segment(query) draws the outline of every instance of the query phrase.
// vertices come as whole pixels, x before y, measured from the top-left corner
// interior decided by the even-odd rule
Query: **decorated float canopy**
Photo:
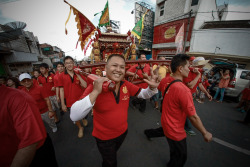
[[[107,31],[106,33],[102,33],[100,37],[93,43],[93,48],[92,52],[96,61],[98,62],[98,56],[100,56],[100,60],[103,61],[104,61],[112,54],[119,54],[124,56],[127,61],[127,59],[131,52],[135,55],[135,51],[136,47],[130,37],[129,39],[130,33],[129,31],[128,34],[121,34],[115,33],[113,32],[111,26],[107,27]],[[127,49],[126,53],[125,54],[125,49]]]

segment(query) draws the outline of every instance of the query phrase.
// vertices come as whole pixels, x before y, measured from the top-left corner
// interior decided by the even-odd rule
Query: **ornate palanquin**
[[[129,55],[130,55],[132,49],[129,47],[132,46],[132,42],[128,34],[120,34],[112,32],[112,29],[109,29],[112,27],[108,27],[107,30],[107,32],[103,33],[101,33],[101,36],[91,45],[93,46],[92,53],[94,56],[95,62],[102,61],[106,61],[109,55],[114,54],[119,54],[124,55],[126,60],[127,60]],[[128,49],[128,53],[125,54],[125,49]]]

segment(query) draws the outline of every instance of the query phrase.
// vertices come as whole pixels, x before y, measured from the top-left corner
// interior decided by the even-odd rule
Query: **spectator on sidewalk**
[[[218,95],[219,95],[220,92],[220,99],[216,102],[218,102],[222,103],[224,96],[225,89],[227,88],[230,80],[230,74],[229,76],[230,71],[228,69],[224,71],[226,72],[223,73],[223,70],[220,71],[221,77],[219,84],[219,88],[217,90],[215,95],[213,99],[216,100]]]

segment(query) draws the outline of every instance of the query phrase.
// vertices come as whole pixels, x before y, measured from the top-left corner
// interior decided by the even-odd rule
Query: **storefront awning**
[[[194,56],[196,57],[201,56],[207,59],[220,58],[225,58],[232,61],[248,61],[249,63],[250,59],[250,56],[241,56],[237,55],[221,54],[208,53],[200,52],[186,52],[186,54],[188,54],[190,56]]]

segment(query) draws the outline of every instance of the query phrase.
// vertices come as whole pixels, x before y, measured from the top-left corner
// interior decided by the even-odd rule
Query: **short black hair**
[[[173,73],[174,73],[176,72],[178,67],[181,66],[185,66],[187,62],[190,58],[188,55],[184,54],[178,54],[174,56],[171,61],[171,65],[170,66]]]
[[[57,67],[59,65],[65,66],[64,65],[62,62],[58,62],[56,66]]]
[[[111,58],[114,57],[119,57],[123,59],[125,63],[125,59],[123,55],[117,54],[112,54],[108,57],[107,62],[108,63]]]
[[[20,86],[19,81],[16,77],[10,77],[6,80],[9,81],[7,80],[12,80],[15,84],[15,88],[18,88]]]
[[[40,68],[45,67],[43,68],[49,69],[49,67],[47,63],[41,63],[39,67]]]
[[[145,55],[146,57],[146,54],[139,54],[138,58],[140,59],[142,55]]]
[[[51,73],[55,74],[56,73],[52,70],[50,70],[49,73]]]
[[[74,63],[74,59],[70,56],[66,56],[63,61],[64,61],[64,64],[66,60],[69,59],[71,59]]]
[[[35,72],[35,71],[39,73],[40,75],[40,70],[38,69],[34,69],[33,72]]]

